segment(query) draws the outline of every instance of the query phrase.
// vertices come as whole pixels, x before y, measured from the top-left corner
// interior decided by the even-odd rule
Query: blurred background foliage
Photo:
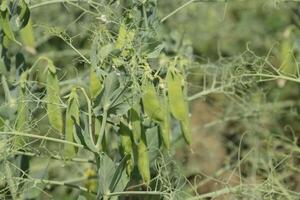
[[[252,195],[246,192],[242,195],[224,196],[219,199],[272,199],[276,197],[266,193],[269,184],[281,188],[279,193],[289,190],[299,192],[299,170],[297,166],[299,154],[292,149],[298,149],[299,125],[299,84],[294,81],[277,80],[260,78],[254,80],[235,80],[233,74],[239,70],[238,74],[249,73],[248,69],[254,67],[259,72],[268,74],[274,68],[279,70],[299,80],[298,72],[299,54],[299,3],[295,1],[237,1],[217,2],[197,1],[187,6],[170,17],[163,23],[163,31],[169,43],[175,46],[172,53],[187,54],[197,63],[190,68],[190,75],[188,80],[190,93],[203,92],[201,98],[191,101],[192,122],[194,126],[193,154],[181,148],[176,151],[176,157],[182,165],[186,176],[199,182],[198,192],[210,192],[218,189],[243,183],[256,185],[260,185],[261,189],[254,189]],[[158,1],[159,16],[164,17],[188,1],[176,0],[171,3],[166,1]],[[219,89],[211,86],[219,81],[224,88]],[[298,198],[287,193],[281,198]]]

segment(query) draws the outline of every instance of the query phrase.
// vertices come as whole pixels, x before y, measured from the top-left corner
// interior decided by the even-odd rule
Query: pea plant
[[[73,45],[72,40],[67,33],[56,28],[46,28],[48,32],[65,43],[79,56],[78,63],[79,67],[73,66],[71,70],[61,65],[46,55],[39,54],[36,47],[38,42],[34,35],[34,26],[32,26],[31,9],[53,3],[54,1],[35,3],[24,0],[3,0],[0,7],[0,56],[1,94],[0,121],[1,152],[0,171],[0,199],[22,199],[42,197],[49,190],[62,187],[76,190],[75,196],[79,199],[115,199],[133,195],[146,195],[143,197],[172,198],[177,191],[172,181],[180,185],[185,180],[168,180],[165,158],[176,140],[184,139],[188,146],[191,142],[191,128],[187,101],[186,70],[189,60],[181,55],[169,56],[165,53],[163,40],[157,33],[159,21],[155,13],[156,1],[128,1],[120,2],[90,1],[86,2],[66,1],[66,3],[98,19],[88,31],[86,48],[89,53],[83,53]],[[82,177],[71,179],[72,175],[63,175],[58,179],[52,180],[47,168],[52,162],[57,171],[70,165],[84,169],[79,171]],[[180,127],[180,134],[174,134],[174,123]],[[46,163],[39,169],[35,169],[33,163]],[[62,169],[66,174],[68,169]]]

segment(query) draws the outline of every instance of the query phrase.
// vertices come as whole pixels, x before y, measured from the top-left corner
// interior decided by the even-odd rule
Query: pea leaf
[[[126,86],[121,87],[120,84],[120,80],[119,82],[118,75],[114,72],[112,72],[105,78],[104,83],[104,87],[99,95],[96,97],[95,104],[99,106],[95,107],[94,111],[96,114],[100,114],[102,109],[106,109],[107,112],[109,109],[113,109],[110,111],[117,111],[122,113],[129,109],[129,105],[128,107],[124,101],[126,101],[120,97],[124,97],[124,95],[120,95],[126,90]]]
[[[28,22],[30,17],[30,13],[29,9],[24,1],[25,0],[21,0],[19,4],[19,5],[15,6],[17,7],[16,11],[17,9],[16,13],[14,13],[10,19],[10,24],[13,31],[18,31],[27,25]]]
[[[20,42],[18,42],[15,38],[13,31],[10,24],[9,15],[8,11],[0,11],[0,22],[1,28],[7,37],[11,40],[17,43],[18,44],[20,44]]]
[[[90,55],[91,65],[94,69],[99,69],[99,64],[101,64],[104,60],[104,59],[108,57],[108,56],[114,49],[114,45],[112,44],[108,44],[104,46],[100,46],[100,36],[98,35],[97,34],[93,40],[91,47]]]
[[[164,47],[164,46],[165,45],[161,44],[156,47],[155,48],[152,52],[148,53],[147,56],[149,58],[155,58],[159,57],[160,54]]]
[[[100,165],[101,165],[98,172],[99,178],[99,190],[97,195],[97,199],[99,199],[107,194],[115,192],[120,192],[124,190],[129,180],[126,174],[125,166],[126,160],[127,159],[122,159],[118,166],[105,154],[102,154],[100,158]],[[110,200],[116,200],[119,198],[117,197],[111,197]]]
[[[88,126],[87,117],[82,115],[81,114],[80,120],[81,118],[80,125],[78,123],[74,116],[71,116],[72,119],[75,126],[75,131],[76,135],[74,138],[76,142],[81,144],[87,149],[93,152],[97,153],[98,151],[94,144],[93,145],[92,139],[89,134],[88,131]]]

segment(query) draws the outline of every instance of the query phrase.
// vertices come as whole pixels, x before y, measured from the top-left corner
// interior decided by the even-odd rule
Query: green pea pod
[[[129,112],[131,124],[132,130],[133,139],[136,144],[138,144],[140,140],[141,136],[141,126],[140,109],[140,104],[137,104],[133,106],[133,107]]]
[[[72,142],[74,142],[74,135],[76,134],[74,128],[75,125],[73,120],[72,117],[73,116],[76,122],[79,123],[79,107],[80,105],[78,99],[78,95],[76,89],[77,88],[73,88],[69,97],[68,102],[68,106],[66,111],[65,130],[65,140]],[[76,154],[77,149],[74,146],[70,145],[65,145],[64,148],[64,155],[67,157],[74,157]]]
[[[170,146],[170,132],[168,123],[169,123],[168,111],[167,111],[163,101],[159,97],[156,92],[156,90],[154,86],[151,81],[146,81],[143,86],[143,88],[144,94],[142,99],[143,101],[144,109],[147,115],[153,120],[159,123],[160,124],[161,136],[165,145],[168,150]]]
[[[149,117],[157,122],[161,122],[165,120],[165,113],[164,109],[161,105],[161,103],[159,98],[157,95],[156,90],[153,84],[149,81],[145,81],[142,88],[144,93],[142,98],[144,109],[144,110]]]
[[[160,124],[161,134],[162,139],[167,149],[171,148],[170,147],[170,132],[169,117],[169,113],[165,104],[163,100],[164,99],[160,99],[156,92],[155,88],[152,82],[147,81],[143,84],[143,88],[144,94],[142,98],[144,109],[144,110],[149,117]]]
[[[102,81],[97,75],[95,71],[91,68],[90,73],[90,81],[89,85],[90,93],[92,99],[95,99],[100,92],[101,92],[102,88]]]
[[[55,67],[52,62],[53,61],[47,60],[48,62],[47,80],[46,84],[47,96],[47,113],[49,122],[52,127],[60,133],[62,133],[63,125],[62,113],[60,105],[61,104],[59,95],[60,95],[59,81],[58,80],[56,73]]]
[[[121,144],[121,148],[124,155],[124,156],[128,157],[126,163],[126,171],[128,175],[130,175],[133,169],[132,152],[132,148],[131,132],[129,128],[123,123],[121,121],[119,132]]]
[[[144,132],[142,132],[141,139],[140,143],[137,146],[137,155],[138,153],[137,160],[138,164],[137,162],[139,172],[144,182],[147,184],[149,183],[151,178],[150,173],[149,157],[148,152],[147,145],[146,136]]]
[[[168,93],[168,95],[170,110],[173,116],[178,120],[179,120],[185,141],[189,144],[191,143],[191,129],[189,117],[188,105],[185,99],[186,99],[183,90],[182,86],[183,78],[181,74],[174,69],[176,68],[169,68],[166,79],[167,79]]]

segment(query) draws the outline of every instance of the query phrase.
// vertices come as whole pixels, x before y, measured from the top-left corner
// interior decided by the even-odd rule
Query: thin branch
[[[12,132],[8,132],[6,131],[4,132],[0,132],[0,134],[13,135],[26,137],[35,138],[43,140],[46,140],[54,142],[61,143],[69,145],[72,145],[80,148],[84,148],[84,146],[80,144],[68,141],[55,138],[39,135],[25,133],[16,131]]]

